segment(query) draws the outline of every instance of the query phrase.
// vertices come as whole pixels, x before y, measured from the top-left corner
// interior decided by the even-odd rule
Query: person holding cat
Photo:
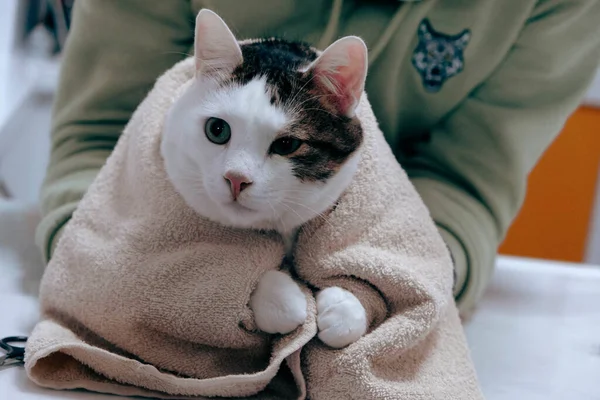
[[[473,309],[490,279],[497,247],[519,209],[525,193],[527,175],[579,103],[600,62],[600,2],[593,0],[531,0],[511,2],[475,0],[460,3],[437,0],[407,1],[314,0],[220,1],[76,0],[74,8],[73,23],[64,54],[60,83],[53,114],[51,159],[42,192],[43,219],[37,230],[37,241],[47,260],[79,201],[113,149],[127,121],[160,74],[188,55],[194,41],[194,17],[201,8],[210,8],[226,20],[238,38],[277,36],[304,41],[323,50],[341,36],[359,35],[368,45],[369,70],[365,88],[385,136],[428,208],[454,259],[456,275],[454,295],[464,316]],[[234,197],[253,183],[232,175],[228,179]],[[281,152],[293,151],[297,143],[278,143]],[[305,173],[319,175],[318,165],[305,167]],[[220,135],[228,128],[217,121],[213,127]]]

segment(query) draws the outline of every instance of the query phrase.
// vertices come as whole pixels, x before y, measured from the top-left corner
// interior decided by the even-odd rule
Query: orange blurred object
[[[594,210],[594,205],[600,158],[600,108],[582,107],[573,114],[557,139],[550,147],[530,175],[525,203],[500,249],[502,254],[577,262],[584,262],[588,235]]]

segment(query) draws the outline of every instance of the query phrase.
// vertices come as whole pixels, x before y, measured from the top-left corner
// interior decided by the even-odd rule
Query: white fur
[[[195,39],[194,47],[197,75],[206,74],[226,74],[231,72],[236,66],[242,62],[242,54],[239,45],[236,41],[234,36],[225,23],[219,16],[210,10],[205,9],[198,13],[196,20]]]
[[[245,86],[221,89],[211,79],[196,79],[172,107],[166,120],[161,148],[167,172],[175,187],[189,205],[205,217],[228,226],[261,229],[274,229],[286,236],[291,235],[295,228],[329,209],[349,184],[356,170],[359,158],[359,152],[350,157],[336,174],[325,182],[303,182],[294,176],[292,163],[285,157],[268,154],[269,148],[277,135],[293,118],[283,110],[272,105],[266,91],[264,79],[253,80]],[[205,121],[211,117],[217,117],[227,121],[231,128],[231,140],[225,145],[212,144],[206,137],[204,131]],[[237,172],[251,179],[253,183],[242,192],[236,202],[232,200],[227,181],[222,177],[228,172]]]
[[[265,78],[257,78],[245,85],[224,88],[217,84],[217,78],[227,76],[242,60],[239,45],[223,21],[213,12],[202,10],[197,18],[195,52],[197,72],[193,81],[171,108],[165,122],[161,150],[168,176],[187,204],[202,216],[227,226],[258,229],[273,229],[282,233],[288,254],[292,251],[298,227],[328,210],[351,182],[360,158],[360,149],[350,156],[337,173],[325,182],[303,182],[294,176],[292,163],[285,157],[269,154],[269,149],[276,136],[296,117],[290,112],[272,105],[267,91]],[[286,273],[271,271],[262,276],[250,302],[259,329],[271,333],[288,333],[306,320],[306,300],[298,285]],[[329,301],[336,288],[324,290],[320,295],[324,315],[320,316],[323,340],[335,346],[353,340],[360,327],[351,324],[349,333],[338,328],[335,322],[347,314],[353,318],[348,323],[353,324],[358,321],[357,310],[362,307],[356,298],[345,295],[345,301],[337,305]],[[344,68],[339,69],[351,95],[362,94],[365,75],[349,78],[348,74],[355,69],[346,67],[358,48],[356,41],[361,41],[366,63],[366,48],[359,38],[348,41],[338,41],[342,47],[346,46],[350,56],[343,58],[344,48],[334,48],[325,59],[326,75],[330,80],[335,73],[335,60],[342,60]],[[228,143],[220,145],[209,142],[204,131],[205,122],[213,116],[227,121],[231,129],[231,137]],[[229,172],[243,175],[253,182],[233,201],[227,180],[223,177]]]
[[[367,318],[365,309],[357,298],[351,293],[339,287],[330,287],[319,292],[317,296],[317,322],[319,330],[318,336],[321,341],[332,348],[341,348],[355,342],[366,333],[367,327]]]
[[[285,334],[292,331],[302,324],[306,320],[307,314],[307,303],[306,298],[294,280],[288,275],[279,271],[269,271],[264,274],[252,296],[250,302],[250,306],[253,311],[257,326],[261,331],[274,334],[275,333]]]

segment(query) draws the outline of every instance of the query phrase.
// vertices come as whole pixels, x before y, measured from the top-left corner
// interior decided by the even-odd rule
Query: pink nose
[[[235,200],[237,199],[242,191],[252,184],[252,180],[242,174],[234,172],[228,172],[224,175],[224,179],[229,182],[230,187],[233,198]]]

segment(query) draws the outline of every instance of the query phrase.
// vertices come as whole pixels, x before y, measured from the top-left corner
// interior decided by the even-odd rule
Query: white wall
[[[6,119],[23,98],[24,93],[23,86],[13,79],[16,74],[13,54],[15,45],[16,21],[18,6],[17,0],[2,0],[0,3],[0,128],[6,120]]]
[[[593,264],[600,265],[600,169],[598,175],[598,179],[596,187],[596,195],[594,204],[594,208],[592,220],[590,226],[588,237],[586,258],[586,262]],[[584,104],[600,108],[600,70],[588,91]],[[600,125],[597,128],[597,134],[600,135]]]
[[[600,170],[599,172],[596,187],[596,195],[594,204],[594,210],[588,236],[586,257],[585,261],[591,264],[600,265]],[[600,126],[599,128],[599,135],[600,133]]]
[[[600,107],[600,69],[593,82],[584,101],[584,104],[594,106]],[[600,126],[599,129],[600,132]]]
[[[43,29],[36,31],[32,39],[26,45],[17,45],[18,28],[17,24],[19,13],[23,11],[19,6],[25,5],[21,0],[0,0],[0,180],[8,190],[17,200],[29,203],[36,202],[49,154],[49,137],[50,109],[57,78],[58,60],[49,58],[47,50],[49,38]]]
[[[598,180],[596,186],[596,195],[594,205],[593,217],[590,226],[588,238],[586,258],[586,262],[598,265],[600,265],[600,169],[598,175]],[[587,106],[588,105],[600,108],[600,74],[599,72],[591,86],[584,102]],[[597,134],[600,135],[600,125],[597,128]]]

